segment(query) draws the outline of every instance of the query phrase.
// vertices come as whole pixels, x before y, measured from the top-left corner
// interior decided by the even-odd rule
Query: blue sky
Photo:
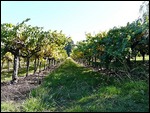
[[[85,39],[85,32],[89,33],[89,32],[93,34],[102,31],[109,30],[107,29],[112,28],[115,26],[124,26],[128,23],[126,22],[131,22],[138,18],[139,14],[139,8],[143,1],[119,1],[121,2],[115,1],[64,1],[12,1],[1,1],[1,23],[9,23],[16,24],[19,22],[21,22],[27,18],[31,18],[31,20],[27,23],[34,26],[44,27],[44,30],[58,30],[58,31],[62,30],[66,35],[67,36],[71,36],[72,38],[75,42],[81,40]]]

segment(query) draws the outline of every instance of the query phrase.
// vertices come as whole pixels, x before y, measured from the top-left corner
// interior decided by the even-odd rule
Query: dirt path
[[[27,98],[28,97],[31,90],[38,87],[43,81],[43,78],[50,73],[60,66],[61,64],[56,65],[58,66],[51,66],[50,68],[40,72],[41,73],[35,73],[34,75],[30,75],[27,77],[19,77],[18,83],[14,84],[10,84],[10,82],[5,82],[1,83],[1,102],[4,101],[8,101],[21,102]]]

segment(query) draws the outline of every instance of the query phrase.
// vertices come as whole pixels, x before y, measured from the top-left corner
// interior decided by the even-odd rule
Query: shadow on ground
[[[74,112],[72,111],[91,112],[89,111],[95,112],[93,111],[102,112],[113,111],[117,112],[122,111],[148,111],[149,109],[149,101],[148,84],[144,81],[132,81],[126,80],[121,82],[117,82],[115,78],[110,78],[108,82],[107,77],[107,75],[103,75],[99,73],[93,71],[84,67],[82,67],[70,59],[69,59],[51,74],[45,78],[45,82],[38,88],[32,91],[32,96],[23,104],[24,111],[67,111]]]

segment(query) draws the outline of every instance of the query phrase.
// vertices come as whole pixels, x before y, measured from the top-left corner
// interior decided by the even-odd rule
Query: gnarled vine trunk
[[[12,82],[16,82],[18,78],[18,68],[19,64],[18,66],[19,62],[19,57],[16,53],[14,56],[14,60],[13,71],[12,78]]]
[[[29,66],[30,60],[29,62],[30,58],[28,56],[27,58],[27,62],[26,65],[27,63],[26,72],[26,78],[28,75],[29,70]]]
[[[41,72],[41,67],[42,63],[40,61],[39,66],[39,72]]]
[[[34,66],[34,75],[36,71],[36,59],[35,57]]]
[[[19,56],[19,68],[21,68],[21,60]]]

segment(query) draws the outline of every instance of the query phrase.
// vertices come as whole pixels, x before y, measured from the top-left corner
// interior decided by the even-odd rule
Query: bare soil
[[[11,84],[10,80],[9,82],[1,82],[1,102],[4,101],[8,101],[21,102],[26,99],[26,98],[30,96],[29,95],[31,90],[38,87],[42,83],[44,79],[43,78],[60,66],[60,64],[56,66],[52,66],[49,68],[40,72],[38,72],[34,74],[30,75],[26,77],[19,77],[18,82],[16,83]]]

